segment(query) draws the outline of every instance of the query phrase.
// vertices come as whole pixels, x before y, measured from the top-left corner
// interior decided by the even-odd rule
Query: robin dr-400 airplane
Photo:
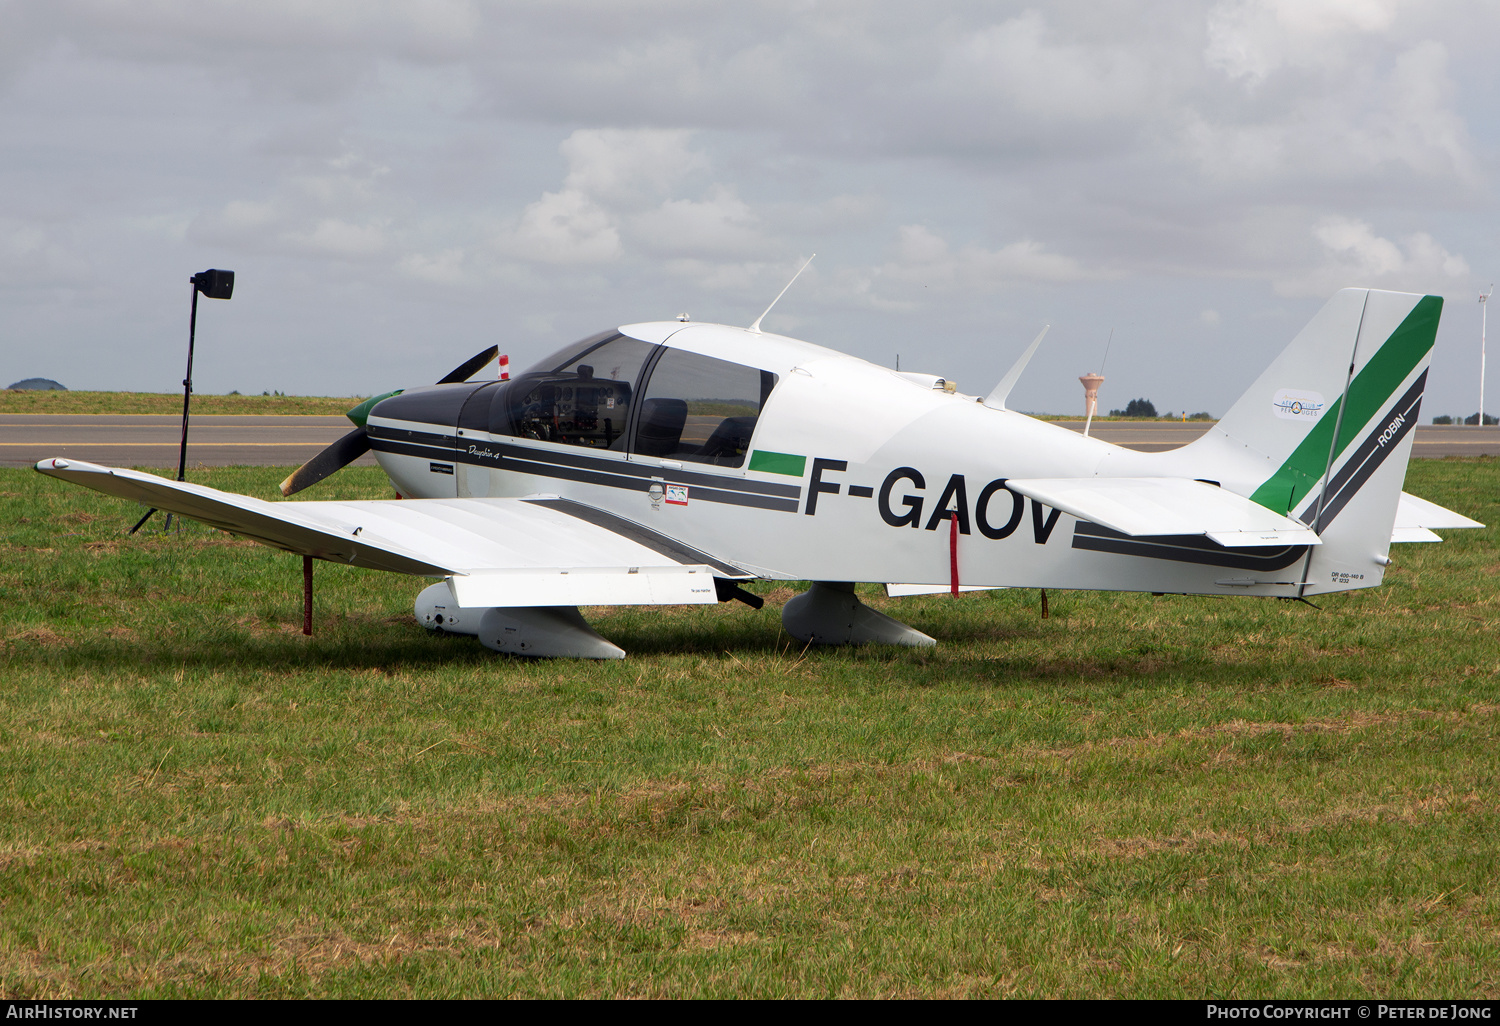
[[[805,342],[750,329],[676,321],[627,325],[579,341],[509,381],[462,382],[495,351],[482,354],[441,383],[374,398],[350,411],[357,429],[287,479],[288,495],[372,449],[402,500],[268,502],[133,471],[54,458],[36,465],[45,474],[166,510],[303,556],[437,579],[416,598],[416,617],[429,628],[474,635],[496,651],[531,656],[617,658],[625,653],[589,628],[577,606],[760,601],[739,585],[755,578],[815,582],[783,607],[784,628],[804,642],[932,645],[933,639],[859,602],[852,581],[925,586],[932,591],[977,587],[1059,588],[1298,598],[1380,585],[1392,541],[1437,541],[1431,529],[1482,525],[1401,491],[1442,305],[1442,298],[1348,288],[1338,293],[1209,432],[1182,449],[1136,452],[1007,410],[1004,403],[1036,343],[987,397],[965,396],[931,375],[897,372]]]

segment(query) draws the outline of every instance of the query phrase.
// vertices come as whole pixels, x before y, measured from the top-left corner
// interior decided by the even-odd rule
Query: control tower
[[[1091,373],[1079,377],[1079,379],[1085,390],[1085,412],[1086,418],[1091,418],[1097,413],[1097,395],[1099,387],[1105,379],[1102,375]]]

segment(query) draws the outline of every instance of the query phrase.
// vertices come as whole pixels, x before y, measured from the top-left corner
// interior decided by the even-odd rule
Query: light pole
[[[185,481],[185,458],[188,433],[190,398],[192,390],[191,380],[195,338],[197,299],[200,292],[211,298],[229,300],[232,295],[234,284],[234,271],[211,269],[193,275],[191,279],[192,295],[190,314],[190,334],[186,373],[183,383],[184,389],[184,401],[180,451],[177,481]],[[157,510],[152,507],[131,530],[131,534],[135,534]],[[169,529],[171,525],[171,515],[169,512],[164,528]]]
[[[1493,283],[1488,292],[1480,294],[1479,298],[1482,314],[1481,339],[1481,363],[1479,381],[1479,406],[1477,422],[1476,426],[1483,427],[1485,422],[1484,411],[1485,346],[1487,301],[1494,289]]]

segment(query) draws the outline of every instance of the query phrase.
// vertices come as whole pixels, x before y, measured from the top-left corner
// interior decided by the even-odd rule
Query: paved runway
[[[0,415],[0,466],[30,466],[44,458],[61,456],[114,466],[176,467],[181,425],[179,417],[148,415]],[[294,466],[302,463],[353,427],[341,416],[196,416],[190,422],[188,466],[257,465]],[[1138,422],[1098,422],[1091,429],[1092,436],[1136,450],[1159,451],[1186,444],[1207,431],[1208,423]],[[1413,455],[1426,458],[1454,455],[1500,455],[1500,426],[1479,427],[1418,425]],[[1059,426],[1082,431],[1083,421],[1062,421]],[[365,455],[355,465],[374,465],[373,456]]]
[[[1194,423],[1109,421],[1094,423],[1089,435],[1121,446],[1142,451],[1161,451],[1187,444],[1205,433],[1211,425],[1207,422]],[[1418,458],[1440,458],[1446,456],[1500,455],[1500,426],[1451,426],[1417,425],[1412,455]],[[1084,421],[1058,421],[1063,426],[1079,432],[1083,431]]]
[[[0,466],[33,466],[39,459],[60,456],[113,466],[177,467],[181,437],[181,418],[168,415],[0,415]],[[202,416],[191,417],[187,455],[188,466],[261,465],[298,466],[354,427],[343,416]],[[374,465],[374,457],[366,454],[354,465]]]

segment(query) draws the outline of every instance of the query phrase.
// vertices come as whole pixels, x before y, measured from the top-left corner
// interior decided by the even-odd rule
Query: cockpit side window
[[[632,452],[644,455],[732,467],[742,467],[760,411],[777,378],[772,372],[669,348],[654,365],[639,409]]]
[[[545,361],[496,392],[490,408],[490,431],[494,433],[595,448],[624,450],[627,421],[640,371],[656,345],[615,333],[607,333],[579,343]]]

